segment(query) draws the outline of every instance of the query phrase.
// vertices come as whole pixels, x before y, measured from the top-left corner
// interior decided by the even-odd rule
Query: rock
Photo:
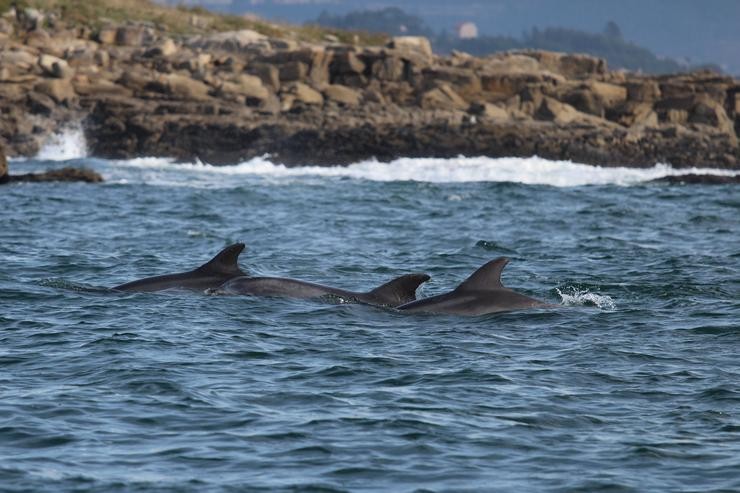
[[[536,112],[535,117],[540,120],[551,121],[560,124],[567,124],[572,122],[595,123],[599,123],[601,119],[580,112],[568,104],[562,103],[550,97],[545,97]]]
[[[15,34],[15,29],[14,25],[4,18],[0,18],[0,34],[3,34],[7,36],[11,36]]]
[[[509,112],[505,109],[490,103],[483,103],[473,102],[468,109],[468,113],[483,118],[494,120],[506,120],[510,118]]]
[[[151,40],[153,36],[150,30],[142,26],[134,25],[122,26],[117,28],[115,35],[115,44],[122,46],[142,46]]]
[[[497,74],[504,74],[521,73],[532,74],[543,70],[539,62],[535,58],[521,54],[504,53],[490,56],[483,59],[483,70],[488,73]]]
[[[46,171],[39,173],[34,173],[15,175],[9,175],[7,182],[76,182],[99,183],[104,181],[101,175],[95,171],[83,168],[64,167],[59,169]]]
[[[545,51],[529,51],[525,54],[538,61],[543,68],[550,71],[561,75],[569,79],[583,79],[595,76],[604,75],[607,70],[607,65],[604,59],[582,54],[569,54]]]
[[[110,56],[108,52],[104,50],[97,50],[94,55],[94,60],[96,64],[103,67],[107,67],[110,62]]]
[[[300,102],[309,105],[322,105],[324,101],[322,94],[309,86],[302,83],[298,82],[291,85],[286,93],[293,97],[293,102]]]
[[[481,92],[481,82],[479,77],[471,69],[454,67],[435,67],[422,70],[424,77],[431,86],[437,81],[442,81],[448,83],[454,87],[458,92],[468,94],[475,94]]]
[[[657,127],[659,122],[657,113],[653,109],[653,105],[646,102],[627,101],[615,109],[611,110],[607,115],[610,120],[626,127],[634,127],[638,128],[649,127]]]
[[[32,69],[37,64],[38,58],[37,56],[22,48],[16,49],[4,49],[0,50],[0,66],[7,68],[11,68],[14,73],[26,73]]]
[[[47,94],[31,91],[27,96],[27,106],[31,114],[40,115],[47,117],[52,114],[58,103]]]
[[[336,53],[335,52],[330,68],[331,77],[340,77],[348,75],[357,75],[362,74],[365,70],[365,63],[359,58],[355,52],[348,50]]]
[[[173,55],[178,52],[178,47],[172,39],[166,38],[156,44],[145,52],[144,56],[149,57],[168,57]]]
[[[246,29],[237,31],[230,31],[194,38],[187,43],[189,47],[209,51],[218,50],[230,52],[240,52],[249,51],[252,47],[269,46],[267,37],[253,30]]]
[[[19,6],[16,9],[16,19],[23,30],[28,31],[32,31],[39,28],[43,20],[43,16],[42,12],[34,8],[29,7],[25,8]]]
[[[0,143],[0,184],[8,182],[8,167],[4,149],[2,143]]]
[[[430,41],[426,37],[418,36],[402,36],[400,37],[393,37],[388,44],[389,48],[408,54],[412,54],[423,57],[430,64],[433,58],[433,53]]]
[[[164,84],[167,93],[178,99],[189,100],[202,101],[210,99],[209,96],[210,87],[204,83],[183,75],[173,73],[161,76],[159,80]]]
[[[728,116],[723,106],[708,97],[698,97],[691,111],[688,122],[708,125],[716,128],[732,137],[736,137],[733,121]]]
[[[37,48],[42,49],[53,49],[54,45],[51,37],[48,32],[43,29],[37,29],[27,32],[24,38],[24,44],[29,47]]]
[[[249,106],[261,106],[274,96],[263,84],[260,78],[252,75],[243,74],[239,74],[228,81],[224,82],[217,91],[219,95],[228,94],[243,96],[245,103]]]
[[[247,68],[249,73],[260,78],[263,84],[276,92],[280,89],[281,85],[280,80],[280,72],[276,65],[259,63],[261,64],[251,65]]]
[[[371,73],[373,78],[384,81],[399,81],[404,79],[404,62],[400,57],[391,55],[385,56],[385,53],[383,56],[378,58],[371,62]]]
[[[99,43],[107,45],[112,45],[116,43],[117,31],[116,27],[107,26],[100,29],[94,37]]]
[[[360,93],[353,89],[339,85],[328,85],[323,89],[323,93],[327,100],[333,101],[345,106],[352,107],[359,105],[361,97]]]
[[[279,78],[280,82],[287,82],[304,81],[308,74],[308,66],[302,62],[296,61],[291,61],[279,67]]]
[[[34,90],[50,97],[58,104],[69,103],[76,99],[76,94],[73,85],[69,79],[48,79],[50,80],[42,81],[34,86]]]
[[[628,90],[624,86],[607,83],[596,81],[590,81],[585,85],[589,90],[603,102],[605,107],[610,108],[626,102],[628,95]]]
[[[563,83],[565,79],[561,76],[546,71],[533,73],[521,73],[517,72],[509,73],[494,73],[486,71],[481,76],[481,86],[483,91],[491,93],[491,95],[499,99],[507,99],[519,93],[529,86],[534,85],[547,85],[554,86]]]
[[[636,81],[628,82],[626,85],[628,99],[631,101],[646,102],[652,102],[661,98],[661,93],[660,86],[654,81],[647,80],[643,81]]]
[[[71,77],[74,73],[65,60],[46,54],[39,55],[38,62],[37,62],[43,71],[45,75],[58,78],[65,79]]]
[[[437,87],[422,94],[420,101],[420,106],[425,109],[454,110],[465,110],[469,107],[468,103],[457,94],[448,84],[442,83]]]
[[[724,175],[702,174],[695,174],[672,175],[666,176],[652,180],[652,182],[675,184],[708,184],[712,185],[735,184],[740,184],[740,175]]]

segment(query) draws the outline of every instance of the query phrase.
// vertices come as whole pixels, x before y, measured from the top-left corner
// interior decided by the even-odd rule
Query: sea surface
[[[537,159],[403,159],[390,163],[364,162],[345,168],[284,168],[264,158],[225,168],[156,159],[109,161],[86,158],[79,136],[68,135],[44,149],[36,159],[10,161],[15,173],[69,165],[92,167],[104,176],[106,184],[48,183],[7,185],[0,195],[0,492],[98,491],[493,492],[740,492],[740,189],[736,186],[686,186],[647,182],[677,171],[660,164],[651,169],[601,168]],[[560,307],[477,317],[414,315],[368,306],[288,299],[214,296],[191,292],[115,293],[105,288],[138,278],[193,269],[237,240],[248,244],[239,265],[252,274],[291,277],[365,291],[401,274],[424,271],[433,277],[418,293],[425,297],[453,289],[480,265],[499,256],[510,257],[503,284]]]

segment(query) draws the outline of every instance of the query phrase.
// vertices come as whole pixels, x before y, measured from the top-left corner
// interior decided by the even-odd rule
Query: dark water
[[[738,188],[636,184],[568,187],[481,182],[457,183],[381,182],[343,177],[285,176],[202,169],[181,173],[175,167],[92,162],[110,180],[106,185],[32,184],[6,186],[0,192],[0,491],[609,491],[740,491],[740,193]],[[504,284],[563,308],[470,318],[406,314],[363,306],[276,299],[210,297],[195,293],[113,294],[98,289],[145,276],[191,269],[236,240],[248,243],[240,265],[254,274],[289,276],[363,291],[403,273],[422,271],[434,276],[421,293],[427,296],[451,289],[482,263],[503,254],[513,260],[504,273]],[[14,169],[33,168],[33,163],[16,163]]]

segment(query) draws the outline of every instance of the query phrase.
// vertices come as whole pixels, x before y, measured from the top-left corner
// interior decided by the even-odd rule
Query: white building
[[[465,22],[458,25],[457,30],[457,34],[459,39],[473,39],[478,37],[478,29],[475,23],[471,22]]]

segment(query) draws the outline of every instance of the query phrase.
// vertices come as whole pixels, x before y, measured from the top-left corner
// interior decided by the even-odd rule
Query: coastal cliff
[[[341,42],[332,34],[313,40],[284,29],[241,29],[222,32],[177,33],[158,23],[97,20],[93,27],[68,21],[57,12],[9,9],[0,20],[0,140],[9,156],[32,156],[51,134],[71,125],[83,127],[92,155],[109,158],[164,156],[226,165],[266,154],[282,164],[342,165],[368,158],[478,156],[538,156],[600,165],[651,166],[660,161],[677,167],[702,166],[740,169],[737,133],[740,128],[740,80],[710,72],[651,76],[609,70],[604,60],[585,55],[534,51],[508,52],[479,58],[458,52],[446,57],[434,55],[427,39],[415,37],[392,38],[375,45]]]

